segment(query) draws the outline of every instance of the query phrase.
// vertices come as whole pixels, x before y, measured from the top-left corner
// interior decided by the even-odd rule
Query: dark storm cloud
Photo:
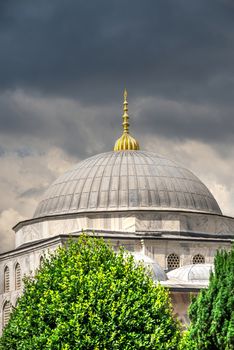
[[[136,127],[138,132],[149,134],[159,134],[171,139],[175,138],[180,139],[197,139],[208,143],[219,144],[220,142],[233,143],[234,135],[234,124],[233,107],[223,106],[214,106],[207,104],[203,105],[171,101],[169,100],[157,100],[151,99],[145,103],[139,112],[135,121]]]
[[[2,89],[22,86],[29,89],[38,89],[46,93],[61,94],[76,94],[80,98],[103,102],[105,98],[115,97],[116,91],[126,83],[135,95],[150,94],[165,94],[179,98],[202,98],[204,93],[208,98],[217,97],[220,85],[226,93],[222,93],[223,99],[231,99],[229,88],[232,84],[233,72],[234,9],[231,1],[205,0],[192,1],[178,0],[148,0],[143,3],[141,0],[113,1],[42,0],[36,3],[29,0],[6,0],[1,3],[0,14],[0,42],[1,52],[0,59],[1,75],[0,84]]]
[[[28,95],[21,91],[14,91],[16,92],[0,95],[0,157],[6,150],[10,149],[14,151],[18,157],[23,158],[32,155],[47,152],[49,148],[54,146],[62,149],[71,154],[82,158],[97,152],[101,152],[105,150],[106,143],[112,146],[114,134],[108,131],[116,126],[118,130],[118,137],[120,132],[121,112],[119,107],[118,110],[119,117],[115,119],[115,108],[111,107],[84,107],[78,102],[68,98],[48,98],[32,95]]]
[[[151,96],[149,103],[136,112],[135,130],[139,132],[160,134],[169,137],[202,139],[208,142],[224,142],[233,138],[234,76],[234,7],[232,1],[216,0],[147,0],[111,1],[43,0],[36,2],[29,0],[2,0],[0,6],[0,89],[3,93],[0,103],[0,128],[2,133],[16,135],[28,135],[46,140],[72,153],[79,151],[79,156],[87,155],[98,147],[98,151],[105,150],[107,142],[113,142],[113,137],[108,130],[112,130],[115,136],[119,123],[120,107],[115,103],[120,100],[121,89],[126,85],[130,92],[130,100],[132,104],[139,99]],[[12,105],[4,91],[11,91],[15,89],[23,89],[28,94],[35,93],[47,98],[64,97],[73,99],[88,107],[97,107],[93,116],[65,111],[55,111],[51,114],[48,110],[27,108]],[[93,130],[93,136],[84,131],[88,127]],[[179,103],[182,107],[176,109],[171,101]],[[105,140],[97,146],[94,139]],[[162,106],[157,101],[161,99],[166,103]],[[105,105],[109,105],[109,111],[105,110]]]

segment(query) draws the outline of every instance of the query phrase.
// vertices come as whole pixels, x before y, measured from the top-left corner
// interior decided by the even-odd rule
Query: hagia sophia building
[[[197,292],[208,285],[209,274],[213,267],[213,259],[218,248],[230,249],[234,236],[234,218],[223,215],[217,202],[207,187],[192,172],[171,160],[154,153],[141,150],[138,141],[129,134],[129,123],[127,93],[125,89],[124,97],[123,134],[116,142],[113,151],[95,155],[80,162],[50,185],[38,205],[32,218],[18,223],[14,226],[15,236],[15,249],[0,254],[0,332],[9,320],[10,313],[23,289],[22,277],[33,273],[40,265],[44,255],[62,245],[72,236],[76,237],[85,232],[103,237],[110,242],[114,249],[118,252],[118,247],[123,246],[134,255],[136,260],[141,260],[152,269],[154,279],[169,288],[175,313],[184,324],[188,323],[187,308],[190,302],[190,294]]]

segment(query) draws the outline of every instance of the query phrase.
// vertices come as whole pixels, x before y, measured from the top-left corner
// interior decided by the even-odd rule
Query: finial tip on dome
[[[132,137],[129,133],[129,124],[128,105],[127,98],[128,94],[126,89],[125,87],[124,93],[123,112],[124,112],[122,117],[123,119],[123,124],[122,122],[123,128],[123,133],[121,137],[117,140],[114,147],[114,151],[131,150],[139,150],[139,144],[137,140]]]
[[[124,101],[128,100],[127,99],[127,94],[128,96],[127,89],[125,87],[124,94]]]

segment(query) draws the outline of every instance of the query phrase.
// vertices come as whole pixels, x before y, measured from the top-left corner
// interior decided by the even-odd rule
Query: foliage
[[[234,246],[230,252],[225,251],[221,251],[216,254],[215,261],[215,271],[211,274],[209,286],[207,289],[201,291],[190,307],[189,314],[191,320],[191,324],[188,332],[186,336],[186,349],[191,350],[234,350]]]
[[[167,291],[161,285],[156,286],[143,266],[135,263],[132,257],[122,250],[117,255],[102,239],[83,236],[76,242],[70,241],[67,247],[59,248],[55,254],[45,261],[35,277],[25,281],[25,291],[12,315],[0,341],[0,349],[8,350],[57,349],[68,350],[81,349],[114,349],[152,349],[176,349],[180,334],[177,322],[173,319],[171,307]]]

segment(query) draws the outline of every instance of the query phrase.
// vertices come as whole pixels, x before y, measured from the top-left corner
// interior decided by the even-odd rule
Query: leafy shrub
[[[207,289],[201,291],[190,307],[189,315],[191,320],[191,324],[185,340],[187,350],[234,350],[234,246],[230,252],[223,251],[218,252],[215,258],[215,271],[211,274],[209,286]]]
[[[66,247],[59,248],[54,255],[44,261],[43,265],[34,278],[28,278],[25,282],[25,291],[12,315],[0,341],[0,349],[8,350],[57,349],[63,350],[86,349],[102,350],[153,349],[177,349],[180,335],[178,324],[173,318],[171,306],[167,291],[160,285],[155,285],[143,266],[135,263],[132,256],[128,255],[121,249],[118,255],[100,238],[82,236],[75,242],[70,241]]]

